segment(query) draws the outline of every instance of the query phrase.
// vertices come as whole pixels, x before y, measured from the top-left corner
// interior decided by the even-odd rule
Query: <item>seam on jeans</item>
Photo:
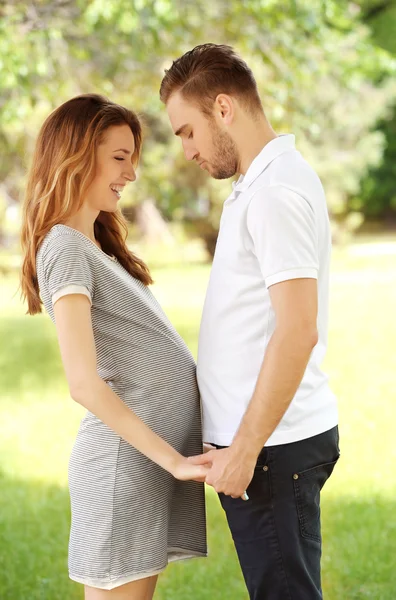
[[[278,550],[278,555],[280,559],[281,568],[283,572],[285,582],[288,595],[288,598],[283,600],[292,600],[290,588],[286,570],[284,565],[284,561],[281,548],[276,521],[275,513],[274,508],[274,487],[271,480],[271,489],[272,493],[271,502],[271,519],[277,542]],[[270,480],[272,479],[271,466],[274,466],[275,459],[273,449],[269,447],[268,459]]]
[[[299,487],[294,480],[293,485],[295,494],[296,502],[297,513],[299,524],[300,534],[303,538],[310,539],[320,544],[321,542],[321,536],[319,535],[313,534],[306,531],[307,520],[304,513],[304,507]],[[320,517],[320,507],[319,509],[319,519]]]

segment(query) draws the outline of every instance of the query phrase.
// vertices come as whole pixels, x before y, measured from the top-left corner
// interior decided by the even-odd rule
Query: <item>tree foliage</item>
[[[368,220],[379,220],[394,224],[396,220],[396,104],[394,104],[386,119],[381,119],[376,126],[377,132],[381,134],[383,139],[384,150],[379,163],[370,167],[368,171],[362,179],[359,192],[351,196],[348,203],[349,209],[360,211]],[[373,38],[378,45],[389,52],[396,58],[396,0],[376,0],[372,2],[366,2],[362,3],[363,19],[371,29]]]
[[[211,180],[183,159],[178,142],[173,136],[157,94],[164,70],[176,57],[197,44],[209,41],[232,44],[250,64],[256,76],[266,111],[276,130],[296,132],[298,145],[317,168],[326,186],[333,210],[342,210],[347,196],[358,188],[358,182],[369,166],[377,162],[382,150],[382,135],[371,131],[373,124],[382,116],[394,93],[384,77],[394,67],[387,52],[375,46],[355,4],[342,0],[244,0],[50,0],[34,2],[3,2],[0,7],[0,148],[3,158],[0,165],[0,182],[9,202],[19,200],[34,138],[41,123],[50,110],[73,95],[90,91],[101,93],[142,113],[146,124],[146,135],[139,181],[125,202],[138,204],[152,198],[168,220],[205,222],[204,230],[216,230],[221,203],[228,188]]]

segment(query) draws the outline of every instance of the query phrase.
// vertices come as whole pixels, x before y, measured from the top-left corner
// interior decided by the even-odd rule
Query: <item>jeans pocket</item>
[[[334,461],[325,463],[293,475],[294,490],[301,536],[305,538],[321,542],[320,514],[320,493],[325,483],[332,473],[334,467],[338,460],[338,458]]]

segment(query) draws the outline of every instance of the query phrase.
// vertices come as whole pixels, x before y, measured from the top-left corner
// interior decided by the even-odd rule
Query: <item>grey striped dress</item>
[[[97,355],[98,373],[124,402],[154,431],[185,456],[202,453],[200,410],[194,360],[182,339],[174,329],[149,289],[133,277],[117,262],[100,250],[92,241],[76,230],[63,225],[56,225],[48,233],[37,254],[37,271],[41,297],[49,316],[54,320],[53,301],[63,294],[81,292],[90,297],[92,319]],[[69,578],[81,583],[103,589],[111,589],[128,582],[161,572],[169,561],[206,555],[206,541],[204,485],[194,482],[180,482],[128,444],[89,411],[81,423],[69,463],[69,482],[72,516],[69,550]]]

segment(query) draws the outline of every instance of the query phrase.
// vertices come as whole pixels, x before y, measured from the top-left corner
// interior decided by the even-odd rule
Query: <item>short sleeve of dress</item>
[[[87,257],[87,251],[84,242],[74,235],[66,234],[52,238],[43,251],[42,256],[42,260],[44,279],[50,295],[53,304],[63,296],[69,294],[82,294],[86,295],[92,305],[93,293],[93,279],[92,270]]]

